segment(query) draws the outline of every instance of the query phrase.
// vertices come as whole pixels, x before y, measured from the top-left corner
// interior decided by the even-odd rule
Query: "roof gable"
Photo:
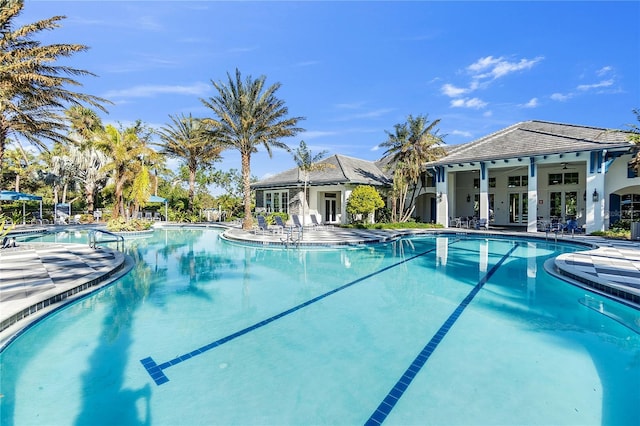
[[[429,163],[429,165],[447,164],[496,159],[500,159],[583,151],[587,151],[628,147],[631,143],[627,140],[628,132],[599,128],[564,124],[541,121],[529,121],[516,124],[466,144],[462,144],[449,151],[448,155],[436,161]]]
[[[364,184],[377,186],[390,184],[390,179],[376,163],[369,161],[341,155],[334,155],[319,162],[319,164],[326,164],[327,166],[321,170],[312,171],[309,175],[308,184],[314,186],[337,184]],[[252,189],[258,189],[293,186],[298,186],[304,183],[304,177],[297,167],[295,167],[259,181],[251,185]]]

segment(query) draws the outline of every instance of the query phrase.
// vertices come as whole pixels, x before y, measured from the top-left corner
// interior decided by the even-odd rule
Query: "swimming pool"
[[[238,245],[221,240],[217,230],[156,230],[152,237],[126,241],[127,252],[137,261],[133,270],[113,285],[58,312],[26,331],[2,352],[1,424],[120,424],[379,424],[636,424],[640,402],[640,336],[630,328],[590,308],[596,301],[630,321],[637,320],[639,312],[549,276],[543,269],[544,260],[576,247],[542,241],[455,236],[417,236],[374,246],[327,249],[285,249]]]

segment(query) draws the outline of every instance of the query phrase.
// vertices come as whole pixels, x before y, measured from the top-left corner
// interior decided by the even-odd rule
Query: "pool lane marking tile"
[[[466,308],[484,285],[512,253],[520,246],[517,242],[485,275],[474,287],[447,319],[431,339],[414,360],[366,422],[365,425],[369,426],[373,426],[382,424],[415,377],[420,371],[439,344],[449,331]]]
[[[176,365],[186,360],[201,354],[261,327],[319,301],[329,296],[386,271],[435,251],[438,247],[434,247],[426,251],[402,260],[336,288],[280,313],[252,325],[185,354],[179,356],[169,361],[159,364],[154,361],[152,357],[149,357],[139,360],[158,386],[169,381],[163,370],[171,366]],[[450,245],[461,240],[455,239],[448,243]]]

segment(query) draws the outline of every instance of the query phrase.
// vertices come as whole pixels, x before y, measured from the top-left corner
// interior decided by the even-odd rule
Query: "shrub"
[[[352,221],[365,221],[368,215],[374,213],[376,209],[384,207],[385,204],[380,195],[374,187],[369,185],[360,185],[353,190],[347,202],[346,211],[351,215]],[[359,216],[363,218],[359,220],[355,220]]]
[[[276,216],[280,216],[285,224],[288,219],[289,219],[289,215],[287,213],[283,212],[274,212],[265,217],[266,220],[268,224],[275,224],[275,218]]]
[[[152,226],[154,222],[139,219],[135,219],[128,221],[121,217],[115,219],[110,219],[107,223],[107,230],[113,232],[129,232],[142,231],[149,230]]]

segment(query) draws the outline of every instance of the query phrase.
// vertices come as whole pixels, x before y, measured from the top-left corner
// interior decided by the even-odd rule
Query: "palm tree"
[[[412,198],[409,209],[405,208],[409,185],[413,183],[415,192],[415,187],[420,177],[424,163],[435,160],[445,154],[444,149],[439,146],[443,143],[443,136],[438,135],[439,130],[437,129],[440,119],[429,123],[427,115],[414,117],[409,115],[406,122],[394,125],[394,133],[385,130],[388,139],[379,146],[387,149],[383,156],[389,156],[390,163],[394,173],[392,217],[393,221],[405,222],[411,215],[415,207]]]
[[[203,104],[212,110],[216,117],[204,120],[215,129],[216,136],[222,145],[239,150],[241,157],[241,170],[243,185],[244,216],[243,229],[250,229],[252,226],[250,185],[251,181],[251,155],[257,152],[259,146],[263,146],[267,153],[272,157],[272,147],[280,148],[289,151],[289,147],[279,139],[286,137],[294,136],[303,129],[297,127],[298,122],[304,118],[296,117],[287,118],[288,110],[283,101],[275,97],[275,92],[282,86],[279,82],[265,88],[266,77],[262,76],[254,80],[249,75],[243,82],[240,71],[236,69],[235,79],[227,72],[228,84],[211,81],[218,92],[217,96],[201,100]]]
[[[319,163],[326,155],[328,151],[322,151],[314,155],[308,148],[303,139],[293,153],[294,160],[303,176],[304,187],[302,203],[302,225],[305,226],[305,210],[307,189],[307,185],[309,178],[309,174],[313,171],[318,171],[334,167],[332,164],[326,163]]]
[[[223,147],[215,136],[215,132],[208,131],[202,120],[190,116],[175,117],[171,116],[172,124],[162,128],[158,133],[163,143],[158,145],[162,148],[161,153],[173,158],[177,158],[183,160],[189,172],[188,210],[193,212],[194,206],[196,175],[199,170],[204,170],[212,167],[213,163],[219,160]]]
[[[99,117],[96,112],[86,107],[75,105],[65,111],[65,115],[70,123],[70,139],[82,149],[86,149],[92,147],[93,142],[97,140],[102,131],[104,133],[104,127],[102,121]]]
[[[108,163],[109,159],[103,152],[93,147],[82,150],[73,146],[69,148],[69,156],[70,160],[73,165],[73,173],[74,177],[83,187],[86,200],[87,210],[91,215],[94,211],[95,205],[95,197],[98,191],[105,186],[108,178],[108,172],[105,171],[105,167]]]
[[[60,58],[70,58],[74,53],[86,51],[89,47],[78,44],[61,44],[43,45],[32,38],[36,33],[57,28],[64,16],[56,16],[30,24],[14,30],[12,21],[21,13],[24,5],[23,0],[0,0],[0,167],[3,163],[5,146],[12,135],[21,137],[46,151],[45,139],[55,142],[68,142],[68,137],[62,111],[69,105],[90,104],[104,111],[107,100],[67,89],[68,86],[82,86],[72,76],[94,76],[91,72],[63,65],[53,64]]]
[[[83,185],[86,199],[88,212],[93,214],[96,194],[106,183],[109,174],[103,169],[108,161],[107,155],[96,148],[97,141],[104,136],[105,129],[99,116],[92,110],[83,106],[75,105],[64,112],[70,124],[69,138],[74,142],[68,149],[68,154],[75,167],[74,177]]]
[[[120,216],[125,216],[125,189],[127,185],[132,184],[137,176],[143,176],[144,170],[141,164],[145,157],[150,155],[154,152],[146,145],[146,137],[143,133],[144,129],[141,122],[137,121],[132,127],[118,129],[111,125],[107,125],[103,137],[97,143],[97,147],[109,155],[110,161],[104,166],[103,170],[112,172],[112,178],[115,186],[114,193],[115,198],[112,215],[114,219]]]

